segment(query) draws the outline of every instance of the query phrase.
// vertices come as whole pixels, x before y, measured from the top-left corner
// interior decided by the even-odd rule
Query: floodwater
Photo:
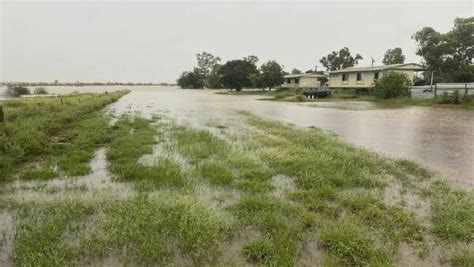
[[[309,106],[305,104],[268,101],[258,101],[259,96],[243,96],[219,95],[207,90],[181,90],[171,87],[148,86],[138,87],[115,86],[111,87],[103,86],[63,87],[46,87],[51,94],[62,94],[76,91],[85,92],[97,92],[112,91],[128,88],[133,91],[110,106],[108,110],[117,114],[128,112],[140,112],[146,115],[165,112],[167,116],[184,119],[190,121],[220,119],[236,110],[246,110],[258,115],[291,123],[305,127],[313,126],[332,132],[348,142],[389,156],[412,159],[438,172],[443,177],[455,184],[470,187],[474,186],[474,111],[470,110],[423,107],[413,107],[393,108],[369,106],[371,108],[341,109],[327,104],[321,107]]]

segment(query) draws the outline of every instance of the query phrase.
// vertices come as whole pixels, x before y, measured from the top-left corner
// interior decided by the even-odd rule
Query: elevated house
[[[322,86],[324,86],[328,79],[328,75],[324,74],[316,73],[306,73],[302,74],[284,75],[284,82],[281,86],[281,87],[288,88],[318,88]]]
[[[332,89],[368,89],[374,87],[377,80],[383,77],[384,73],[391,72],[400,72],[406,74],[407,78],[414,83],[416,72],[425,70],[422,65],[414,63],[406,63],[402,64],[396,64],[379,66],[365,67],[353,67],[329,72],[329,87]]]

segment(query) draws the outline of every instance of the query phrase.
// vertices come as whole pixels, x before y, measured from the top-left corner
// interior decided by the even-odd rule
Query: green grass
[[[196,265],[213,262],[220,253],[220,245],[229,233],[230,224],[215,215],[206,207],[194,199],[184,196],[174,196],[167,198],[150,198],[145,195],[138,195],[126,200],[109,200],[98,202],[71,200],[46,203],[18,203],[19,224],[15,244],[15,263],[20,266],[28,266],[32,264],[42,266],[61,266],[74,264],[83,265],[86,259],[100,260],[109,256],[118,256],[122,263],[146,265],[159,263],[164,264],[177,260],[175,251],[180,251],[182,257]]]
[[[448,241],[457,241],[474,242],[474,195],[472,191],[467,192],[459,190],[452,189],[448,186],[442,183],[434,183],[431,189],[430,196],[432,203],[432,220],[434,224],[433,232],[439,237]]]
[[[36,168],[34,169],[27,169],[22,171],[20,175],[20,179],[27,180],[37,179],[38,180],[45,180],[54,178],[59,176],[59,174],[49,168]]]
[[[399,264],[399,246],[405,243],[414,254],[436,257],[451,265],[469,266],[472,261],[474,199],[471,191],[455,189],[441,182],[431,181],[433,173],[408,160],[388,158],[347,144],[336,137],[315,129],[306,129],[263,119],[246,112],[239,112],[238,116],[246,126],[243,135],[220,129],[218,137],[209,130],[193,128],[157,115],[150,120],[136,115],[121,115],[112,127],[104,126],[107,117],[91,118],[87,115],[57,133],[52,152],[34,164],[25,166],[21,178],[45,180],[36,184],[24,183],[0,196],[1,207],[14,215],[18,230],[15,236],[14,255],[15,264],[52,266],[105,264],[109,261],[126,265],[152,266],[156,265],[231,266],[251,265],[268,266],[298,266],[308,252],[307,245],[317,242],[318,262],[326,266],[391,266]],[[51,164],[57,164],[61,172],[68,168],[59,164],[61,157],[69,154],[68,149],[89,158],[88,150],[106,144],[107,166],[116,179],[110,183],[129,182],[133,185],[127,193],[91,190],[88,185],[72,184],[64,190],[48,181],[54,174]],[[431,214],[421,215],[404,204],[403,194],[412,195],[431,205]],[[400,201],[385,201],[386,194],[395,190],[393,185],[400,186]],[[433,256],[428,251],[431,246],[429,239],[443,252]],[[78,159],[79,165],[87,167],[86,161]]]
[[[174,186],[181,187],[187,185],[179,164],[165,155],[159,155],[153,164],[146,166],[137,162],[142,156],[153,153],[153,146],[158,142],[154,139],[157,134],[156,128],[152,125],[152,121],[141,118],[137,116],[134,117],[123,115],[115,124],[112,128],[110,137],[111,141],[107,153],[107,159],[110,163],[108,167],[112,173],[116,175],[120,180],[136,182],[139,186],[148,185],[156,187],[163,186]]]
[[[93,155],[93,144],[103,141],[96,135],[107,130],[103,123],[108,119],[98,112],[107,105],[117,100],[127,92],[122,91],[106,95],[90,94],[69,95],[58,97],[46,97],[4,101],[0,102],[4,109],[5,117],[5,122],[0,124],[0,181],[4,181],[10,178],[16,169],[26,163],[38,160],[48,160],[52,155],[62,171],[67,175],[83,174],[88,172],[87,163]],[[68,143],[63,144],[64,152],[62,156],[55,153],[64,137]]]
[[[19,206],[18,216],[19,222],[14,245],[15,255],[15,264],[19,266],[59,266],[70,265],[76,263],[80,255],[80,250],[75,240],[79,238],[80,233],[86,226],[86,220],[88,216],[92,214],[93,210],[91,206],[85,203],[77,201],[66,200],[61,202],[44,204],[36,203],[24,203]]]
[[[195,265],[213,261],[219,253],[220,242],[226,235],[228,224],[212,214],[210,210],[195,200],[185,197],[172,197],[168,199],[151,199],[145,196],[138,196],[127,200],[106,203],[102,212],[99,217],[99,226],[96,232],[91,234],[85,241],[85,247],[96,256],[103,256],[112,251],[121,256],[123,262],[137,263],[146,265],[156,263],[166,264],[172,262],[175,249],[181,251],[182,257],[189,258]]]
[[[326,247],[331,252],[345,260],[348,265],[355,266],[364,266],[371,265],[382,266],[391,264],[390,259],[383,252],[376,248],[374,241],[370,239],[368,232],[369,230],[348,222],[349,223],[340,223],[331,228],[323,230],[321,233],[321,244]]]

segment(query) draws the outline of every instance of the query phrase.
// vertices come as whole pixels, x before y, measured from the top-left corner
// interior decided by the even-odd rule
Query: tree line
[[[259,60],[257,56],[251,55],[240,59],[230,60],[221,65],[221,59],[207,52],[203,52],[196,55],[197,63],[197,67],[194,67],[192,71],[186,71],[181,74],[176,83],[183,88],[194,88],[194,89],[206,87],[215,89],[220,88],[225,88],[234,89],[238,91],[245,87],[264,88],[273,88],[282,84],[285,73],[281,65],[275,61],[271,60],[264,63],[258,68],[257,64]]]
[[[474,17],[468,18],[456,18],[452,30],[446,33],[440,33],[430,27],[425,27],[411,36],[417,44],[416,54],[422,58],[422,64],[430,71],[423,76],[430,77],[431,71],[435,72],[434,82],[474,82],[474,66],[472,61],[474,52]],[[240,90],[245,87],[262,88],[275,88],[283,83],[283,76],[290,73],[285,72],[280,64],[273,60],[266,62],[257,68],[258,56],[251,55],[240,59],[230,60],[221,65],[221,59],[205,51],[196,55],[197,65],[193,70],[182,72],[176,83],[183,88],[226,88]],[[328,72],[356,66],[363,57],[358,53],[351,54],[349,47],[344,47],[321,58],[319,62]],[[405,63],[405,56],[400,46],[385,51],[382,62],[385,65]],[[297,69],[293,69],[290,74],[302,74],[303,72]],[[309,70],[304,73],[315,73],[317,70]]]

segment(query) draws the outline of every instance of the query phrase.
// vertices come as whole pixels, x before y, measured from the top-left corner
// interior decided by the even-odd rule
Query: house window
[[[291,84],[291,79],[286,79],[286,83],[288,84]]]
[[[357,75],[357,81],[362,81],[363,77],[362,72],[358,72]]]
[[[348,75],[344,73],[342,75],[342,81],[347,81],[348,79]]]
[[[378,80],[379,78],[379,72],[375,72],[374,75],[374,80]]]
[[[299,83],[299,79],[297,78],[295,78],[295,83],[298,84]]]

